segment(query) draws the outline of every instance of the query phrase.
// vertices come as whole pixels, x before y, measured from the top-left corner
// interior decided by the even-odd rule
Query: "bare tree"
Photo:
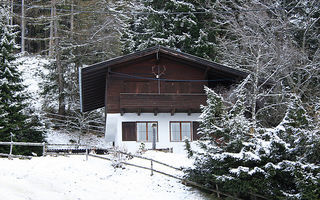
[[[278,8],[279,2],[273,1],[251,1],[239,3],[235,1],[218,1],[214,4],[214,8],[217,13],[215,23],[219,26],[218,31],[221,33],[219,39],[218,51],[221,61],[228,65],[249,71],[253,76],[251,84],[251,94],[248,94],[253,128],[255,131],[258,121],[267,116],[261,114],[268,114],[273,113],[270,119],[282,119],[281,112],[285,99],[285,94],[294,92],[303,93],[311,82],[308,80],[312,75],[308,73],[314,73],[308,65],[301,62],[305,58],[299,47],[294,44],[295,39],[291,29],[291,22],[288,17],[292,11]],[[300,74],[301,70],[305,71],[304,75]],[[297,82],[296,77],[302,78]],[[301,69],[298,75],[297,69]],[[298,88],[296,92],[294,88]]]

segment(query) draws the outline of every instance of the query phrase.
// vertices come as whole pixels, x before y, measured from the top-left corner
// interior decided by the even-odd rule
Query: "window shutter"
[[[122,141],[135,141],[137,140],[136,129],[136,122],[122,122]]]
[[[197,128],[198,130],[199,126],[200,123],[196,121],[194,121],[193,124],[193,139],[194,141],[199,139],[201,136],[196,132],[198,132]]]

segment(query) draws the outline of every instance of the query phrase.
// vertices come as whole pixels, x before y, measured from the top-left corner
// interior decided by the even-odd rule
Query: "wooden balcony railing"
[[[173,113],[178,112],[186,112],[191,113],[200,112],[200,105],[206,104],[206,94],[184,94],[166,93],[162,94],[148,93],[120,93],[120,109],[123,112],[169,112]]]

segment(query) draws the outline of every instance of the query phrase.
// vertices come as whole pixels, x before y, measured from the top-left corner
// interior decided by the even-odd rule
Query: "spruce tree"
[[[298,96],[293,95],[289,103],[285,117],[279,125],[272,129],[267,129],[261,128],[253,134],[250,131],[250,122],[244,117],[243,90],[238,90],[238,99],[231,109],[226,107],[222,110],[224,120],[210,120],[214,117],[209,113],[214,113],[221,108],[215,99],[224,100],[212,92],[208,97],[207,103],[213,104],[204,107],[202,118],[202,125],[199,130],[206,134],[210,134],[211,139],[203,137],[199,144],[203,151],[195,152],[195,167],[191,169],[187,170],[187,177],[192,180],[207,186],[215,188],[217,185],[221,191],[236,195],[241,198],[248,199],[253,198],[252,194],[257,193],[269,199],[320,199],[320,193],[319,187],[320,181],[319,151],[320,133],[313,127],[314,123],[308,115],[303,106],[301,100]],[[207,112],[209,107],[212,112]]]
[[[137,1],[133,8],[135,11],[126,29],[124,29],[122,40],[124,44],[124,53],[128,53],[143,49],[157,45],[161,45],[167,47],[208,59],[215,59],[215,31],[209,30],[208,21],[210,23],[211,15],[206,8],[202,1],[186,0],[172,0],[168,1],[154,0],[149,0],[147,1]]]
[[[28,116],[28,107],[27,103],[28,97],[24,91],[24,87],[22,83],[21,75],[18,71],[17,67],[11,63],[15,60],[15,56],[14,52],[16,48],[15,39],[15,33],[12,27],[8,25],[8,13],[4,7],[0,7],[0,84],[0,141],[11,141],[12,136],[13,141],[24,142],[43,142],[44,139],[42,133],[39,129],[39,123],[36,117]],[[27,147],[14,147],[13,152],[15,154],[31,154],[31,152],[40,153],[42,149]],[[0,153],[9,153],[9,148],[7,147],[0,146]]]
[[[212,149],[206,149],[212,151],[214,148],[216,152],[225,151],[225,147],[232,147],[225,144],[236,144],[240,135],[243,138],[250,136],[249,131],[250,123],[248,119],[244,116],[245,112],[245,96],[244,89],[241,84],[237,91],[238,93],[236,98],[236,102],[230,107],[227,102],[219,94],[215,93],[212,89],[205,87],[205,89],[207,96],[207,105],[202,107],[202,113],[200,117],[201,121],[200,125],[199,134],[202,135],[202,140],[211,141]],[[239,149],[234,145],[235,149],[233,151],[237,152]],[[201,147],[206,147],[206,145],[200,142]]]

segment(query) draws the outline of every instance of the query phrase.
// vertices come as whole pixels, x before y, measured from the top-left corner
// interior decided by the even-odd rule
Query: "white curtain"
[[[172,122],[171,125],[171,141],[180,141],[180,123],[178,122]]]
[[[189,122],[182,122],[181,125],[181,130],[182,140],[183,142],[186,138],[190,140],[191,138],[191,123]]]
[[[137,137],[138,141],[146,141],[146,123],[137,123]]]

